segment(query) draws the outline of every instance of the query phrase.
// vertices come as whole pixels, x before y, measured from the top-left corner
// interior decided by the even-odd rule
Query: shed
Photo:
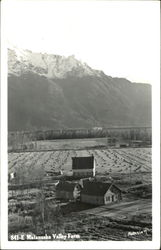
[[[74,182],[64,181],[59,181],[56,185],[56,198],[59,199],[64,199],[69,200],[78,199],[80,196],[80,192],[81,188],[79,184]]]

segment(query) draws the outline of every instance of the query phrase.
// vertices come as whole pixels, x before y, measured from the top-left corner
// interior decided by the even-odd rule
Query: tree
[[[43,189],[43,185],[38,193],[37,192],[36,199],[36,205],[34,211],[33,218],[34,216],[33,221],[34,222],[36,229],[37,234],[38,233],[37,230],[38,232],[37,228],[38,224],[41,224],[42,225],[41,229],[42,227],[42,233],[44,236],[46,232],[45,231],[45,197]]]

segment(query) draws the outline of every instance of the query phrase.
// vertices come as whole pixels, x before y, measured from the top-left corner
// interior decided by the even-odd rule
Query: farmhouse
[[[81,202],[88,203],[96,205],[102,205],[107,204],[113,202],[120,201],[121,199],[121,191],[118,187],[111,183],[100,182],[94,181],[85,181],[83,184],[83,188],[81,192]]]
[[[72,157],[72,164],[73,176],[78,177],[91,177],[95,176],[95,162],[93,154],[92,156],[82,157]]]
[[[59,199],[65,199],[69,200],[78,199],[80,196],[80,192],[81,188],[79,184],[73,182],[65,181],[60,181],[56,184],[55,188],[56,186],[56,198]]]

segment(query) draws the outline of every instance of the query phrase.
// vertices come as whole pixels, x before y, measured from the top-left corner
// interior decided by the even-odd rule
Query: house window
[[[106,199],[106,201],[110,201],[110,196],[107,196]]]

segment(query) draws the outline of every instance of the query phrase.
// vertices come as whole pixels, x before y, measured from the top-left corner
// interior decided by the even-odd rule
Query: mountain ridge
[[[76,77],[81,77],[85,75],[89,75],[100,76],[103,72],[98,70],[94,70],[85,63],[78,61],[73,54],[67,57],[63,56],[44,53],[38,53],[27,50],[22,50],[18,49],[14,50],[12,49],[8,49],[8,57],[12,59],[9,62],[8,73],[11,74],[19,75],[27,71],[35,72],[36,73],[40,75],[45,76],[52,79],[53,78],[65,78],[69,73],[70,71],[73,75],[73,73],[78,73],[74,75],[78,76]]]
[[[151,126],[151,85],[145,84],[133,83],[126,79],[108,76],[102,71],[92,69],[90,66],[77,60],[74,56],[66,57],[45,54],[47,65],[42,62],[42,53],[35,54],[30,51],[20,51],[19,53],[9,49],[8,56],[8,127],[9,131],[49,129],[70,128],[77,128],[84,127],[84,128],[108,126]]]

